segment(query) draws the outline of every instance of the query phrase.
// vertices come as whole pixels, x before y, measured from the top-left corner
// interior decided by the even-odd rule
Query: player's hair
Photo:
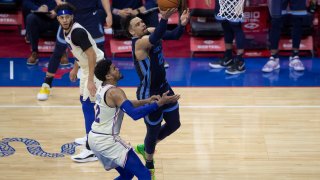
[[[63,3],[59,5],[56,6],[54,10],[57,14],[60,10],[68,10],[72,12],[73,14],[76,10],[75,6],[74,6],[71,4],[66,2],[64,3]]]
[[[99,80],[104,82],[106,80],[105,76],[109,73],[111,64],[112,64],[111,60],[102,60],[97,63],[95,68],[94,73],[97,79],[99,79]]]
[[[130,24],[131,20],[137,16],[129,16],[125,18],[122,18],[121,23],[122,26],[124,30],[125,30],[128,37],[132,37],[132,36],[129,31],[131,25]]]

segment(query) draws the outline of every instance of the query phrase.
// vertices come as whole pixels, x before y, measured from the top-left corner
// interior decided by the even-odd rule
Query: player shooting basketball
[[[144,22],[139,17],[132,17],[127,19],[124,25],[132,37],[132,45],[133,59],[135,67],[140,79],[140,85],[137,90],[137,97],[139,100],[146,99],[154,95],[161,95],[165,92],[169,91],[169,95],[174,95],[174,93],[166,78],[166,72],[164,67],[164,63],[161,39],[179,39],[183,34],[185,27],[189,20],[189,10],[184,10],[180,18],[180,23],[173,31],[167,31],[167,23],[170,16],[176,12],[176,9],[169,9],[166,11],[160,11],[162,17],[157,28],[147,28]],[[153,157],[157,143],[173,133],[180,127],[180,118],[178,101],[174,103],[168,104],[160,108],[156,111],[144,117],[145,122],[147,129],[147,133],[143,144],[136,147],[136,151],[141,154],[142,154],[146,162],[146,166],[152,174],[152,178],[154,179],[154,164]],[[162,125],[161,125],[163,118],[166,122]]]

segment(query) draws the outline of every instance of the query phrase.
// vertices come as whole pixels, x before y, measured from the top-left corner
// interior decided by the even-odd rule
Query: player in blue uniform
[[[302,30],[302,23],[303,19],[307,14],[306,0],[269,0],[269,9],[272,20],[271,23],[271,27],[269,36],[271,55],[268,61],[261,70],[268,73],[280,68],[279,58],[278,53],[278,48],[281,32],[283,21],[283,15],[287,14],[291,14],[292,22],[292,54],[289,59],[289,66],[293,68],[296,71],[302,71],[305,69],[304,66],[300,60],[299,55],[299,49],[301,40]],[[289,9],[287,8],[289,4]]]
[[[166,11],[160,11],[162,17],[157,28],[148,28],[140,18],[136,17],[131,17],[127,19],[124,26],[132,36],[132,48],[134,64],[140,79],[140,84],[137,90],[137,97],[139,100],[148,98],[154,95],[162,95],[164,92],[169,91],[169,95],[173,95],[174,93],[169,84],[166,78],[166,74],[163,57],[161,39],[179,39],[183,33],[186,25],[189,19],[189,10],[185,10],[180,17],[181,22],[173,31],[167,31],[167,22],[169,17],[176,12],[176,9],[170,9]],[[147,133],[144,141],[144,145],[138,145],[135,150],[142,155],[146,161],[146,167],[151,171],[154,180],[154,166],[153,157],[156,144],[177,130],[180,126],[180,122],[179,107],[178,103],[172,103],[163,106],[156,111],[144,117],[144,119],[147,129]],[[162,125],[161,125],[163,118],[166,122]]]

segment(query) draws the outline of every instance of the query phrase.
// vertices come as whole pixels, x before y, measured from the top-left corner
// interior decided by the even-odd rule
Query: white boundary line
[[[310,108],[320,108],[320,105],[249,105],[215,105],[217,106],[211,105],[202,105],[196,106],[198,105],[194,105],[190,106],[179,106],[180,108],[185,109],[212,109],[231,108],[239,109],[250,108],[293,108],[297,109]],[[73,106],[55,105],[42,106],[40,105],[0,105],[0,108],[81,108],[81,106]]]
[[[14,62],[12,61],[10,61],[10,80],[13,80],[14,78]]]

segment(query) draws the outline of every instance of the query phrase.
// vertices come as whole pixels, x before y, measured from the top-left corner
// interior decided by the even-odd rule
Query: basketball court
[[[309,55],[310,49],[306,48],[307,56],[301,57],[306,71],[295,71],[289,67],[288,56],[281,56],[280,64],[281,68],[270,73],[264,73],[260,70],[269,59],[259,51],[252,56],[260,53],[259,58],[245,58],[247,72],[230,76],[222,69],[211,69],[208,65],[214,58],[203,57],[165,58],[171,67],[167,71],[167,78],[176,94],[182,95],[179,101],[181,125],[180,129],[157,145],[155,156],[156,180],[280,180],[286,179],[295,180],[320,180],[320,59]],[[38,101],[36,97],[48,67],[48,58],[41,58],[37,66],[26,66],[26,58],[0,58],[0,179],[7,180],[61,179],[94,180],[103,179],[110,180],[119,176],[116,170],[105,171],[99,162],[77,163],[71,160],[71,155],[80,152],[83,147],[74,142],[75,138],[83,137],[85,132],[83,115],[79,100],[79,80],[70,83],[69,74],[73,66],[73,58],[69,65],[59,67],[54,80],[51,95],[47,101]],[[252,46],[260,46],[255,42],[262,41],[265,45],[267,34],[266,16],[268,12],[266,7],[262,7],[258,18],[256,9],[248,7],[246,16],[256,21],[247,21],[245,27],[252,32],[245,31],[251,38]],[[126,93],[129,99],[135,99],[136,87],[140,83],[131,58],[118,58],[113,58],[113,62],[120,70],[125,77],[118,84]],[[134,121],[125,114],[120,136],[133,146],[143,143],[146,132],[144,120]],[[191,37],[187,51],[194,55],[193,46],[207,49],[198,51],[214,50],[218,46],[214,40]],[[178,48],[172,48],[165,51],[183,51]],[[22,57],[10,52],[8,57]],[[165,1],[175,5],[173,0]],[[313,44],[309,43],[313,54]],[[219,52],[225,48],[219,46]],[[261,19],[261,26],[257,27]],[[220,43],[224,41],[220,36]],[[192,0],[190,3],[197,4]]]
[[[283,57],[281,70],[277,73],[267,76],[261,72],[260,68],[267,58],[255,59],[247,59],[247,72],[235,77],[226,75],[223,71],[216,72],[208,67],[209,58],[179,59],[167,59],[171,66],[167,71],[169,80],[177,94],[181,94],[180,109],[182,126],[178,131],[157,146],[156,155],[156,176],[158,180],[231,179],[320,179],[320,123],[319,58],[303,58],[307,68],[303,74],[293,75],[287,65],[288,61]],[[70,158],[71,154],[81,151],[81,147],[74,143],[74,139],[84,135],[84,123],[78,93],[77,83],[71,84],[68,78],[68,67],[59,68],[59,77],[55,80],[52,95],[48,101],[41,102],[36,100],[36,96],[41,84],[48,59],[41,59],[40,66],[28,68],[24,65],[25,61],[18,59],[1,59],[0,118],[0,167],[1,179],[112,179],[117,176],[117,172],[113,170],[108,172],[104,171],[99,162],[83,163],[75,163]],[[130,98],[135,99],[135,86],[139,83],[130,59],[121,58],[114,61],[121,70],[125,77],[120,83]],[[125,116],[121,132],[121,136],[133,145],[144,142],[145,126],[142,120],[136,122]]]

